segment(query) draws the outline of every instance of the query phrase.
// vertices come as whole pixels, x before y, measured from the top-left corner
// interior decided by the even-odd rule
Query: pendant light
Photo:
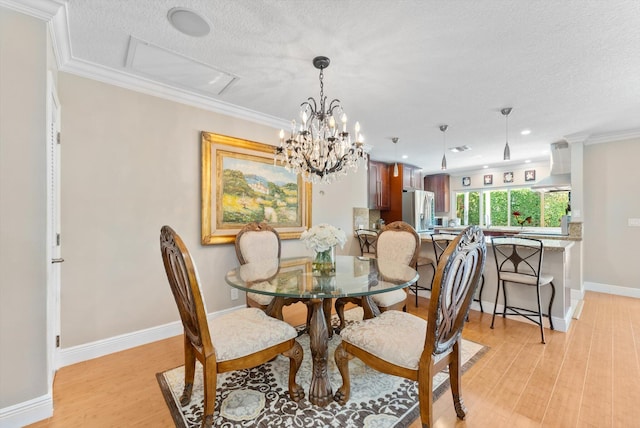
[[[508,142],[508,116],[512,110],[512,107],[502,108],[501,113],[505,116],[506,126],[506,142],[503,155],[503,160],[508,161],[506,160],[510,160],[510,150]]]
[[[447,167],[446,154],[446,138],[445,134],[447,129],[448,129],[448,125],[444,124],[445,125],[440,125],[439,129],[443,132],[443,155],[441,165],[441,169],[446,171]]]
[[[399,173],[397,161],[397,149],[398,137],[392,137],[392,141],[394,144],[394,158],[396,161],[394,164],[393,173],[393,177],[398,177],[399,175]]]

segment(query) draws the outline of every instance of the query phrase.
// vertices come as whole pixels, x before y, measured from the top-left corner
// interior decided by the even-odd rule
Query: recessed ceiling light
[[[489,167],[488,165],[483,165],[484,170],[485,169]]]
[[[525,129],[521,131],[521,135],[527,135],[531,134],[531,130],[529,129]]]
[[[210,33],[210,25],[203,17],[196,12],[186,8],[176,7],[169,10],[167,17],[172,26],[179,31],[187,35],[195,37],[201,37]]]
[[[532,161],[528,159],[523,162],[527,163],[530,163]]]
[[[408,155],[402,155],[402,159],[407,159],[408,157]]]

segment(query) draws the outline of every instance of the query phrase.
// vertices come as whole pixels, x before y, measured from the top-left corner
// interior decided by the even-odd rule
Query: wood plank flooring
[[[639,426],[634,408],[640,401],[640,299],[588,292],[580,320],[574,320],[568,333],[545,330],[547,345],[541,344],[538,327],[509,319],[497,318],[495,329],[490,329],[491,314],[472,311],[463,333],[463,337],[491,347],[489,351],[462,378],[463,398],[468,410],[466,421],[457,421],[450,393],[444,394],[434,405],[434,427],[620,427]],[[57,373],[54,385],[54,417],[29,426],[33,428],[78,427],[82,426],[103,427],[145,426],[172,427],[173,423],[156,381],[155,373],[183,364],[182,337],[179,336],[63,368]],[[296,326],[304,322],[306,309],[301,303],[286,308],[285,319]],[[409,298],[407,311],[426,318],[427,300],[421,298],[417,309],[414,305],[414,298]],[[410,428],[420,428],[421,422],[417,419]]]

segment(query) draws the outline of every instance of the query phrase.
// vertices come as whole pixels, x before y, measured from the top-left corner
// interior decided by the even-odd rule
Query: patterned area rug
[[[297,403],[289,399],[287,389],[289,359],[279,355],[275,360],[256,368],[226,373],[218,375],[214,422],[215,427],[392,427],[396,428],[409,426],[419,415],[416,383],[405,379],[380,373],[362,363],[359,359],[355,358],[349,363],[351,376],[351,398],[345,407],[334,402],[324,408],[313,405],[306,398]],[[184,386],[184,365],[158,374],[157,379],[176,425],[184,428],[199,427],[202,419],[203,397],[201,365],[197,362],[195,382],[191,403],[183,409],[178,401]],[[308,395],[311,369],[311,359],[308,334],[303,334],[297,338],[304,350],[304,359],[297,376],[298,382]],[[485,353],[487,348],[474,342],[463,340],[463,373]],[[332,357],[341,337],[335,333],[329,344],[329,370],[330,380],[334,393],[341,384],[341,378]],[[434,400],[449,389],[448,374],[441,371],[434,380]],[[362,319],[361,307],[346,311],[347,320]]]

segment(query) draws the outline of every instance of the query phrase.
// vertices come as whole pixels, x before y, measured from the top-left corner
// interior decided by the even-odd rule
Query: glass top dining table
[[[225,277],[226,282],[231,286],[246,292],[269,295],[275,297],[267,309],[268,314],[281,318],[283,304],[285,298],[306,299],[311,315],[309,326],[310,343],[313,365],[309,399],[314,405],[325,406],[334,400],[327,371],[328,343],[330,336],[324,313],[328,306],[330,312],[331,299],[341,297],[360,297],[365,319],[379,315],[380,311],[371,298],[374,294],[405,288],[417,281],[419,277],[417,271],[409,266],[396,262],[356,256],[336,256],[336,274],[326,275],[312,270],[312,257],[302,257],[274,259],[247,263],[229,271]]]
[[[324,275],[313,271],[311,257],[303,257],[274,259],[244,264],[228,272],[225,279],[228,284],[243,291],[280,297],[297,298],[329,298],[365,296],[406,287],[419,279],[416,270],[406,265],[392,261],[382,261],[372,258],[353,256],[336,256],[336,271],[334,275]]]

